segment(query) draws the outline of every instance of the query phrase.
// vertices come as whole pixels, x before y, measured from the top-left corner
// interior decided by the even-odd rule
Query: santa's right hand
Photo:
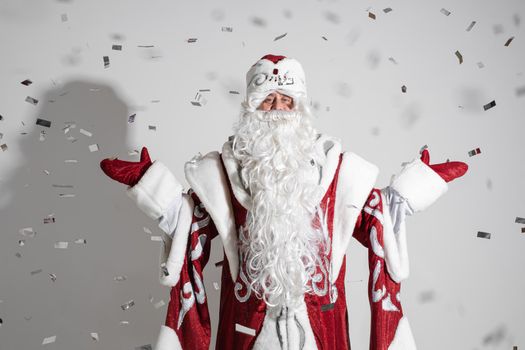
[[[112,179],[119,182],[132,187],[136,184],[152,164],[146,147],[142,147],[141,153],[140,162],[133,162],[107,158],[100,162],[100,167],[105,174]]]

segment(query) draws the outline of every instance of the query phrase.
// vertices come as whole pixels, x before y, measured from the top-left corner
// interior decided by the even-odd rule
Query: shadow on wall
[[[168,297],[169,291],[158,284],[158,264],[159,242],[151,241],[150,234],[143,227],[149,228],[153,235],[162,235],[157,225],[139,211],[125,193],[125,186],[106,178],[98,165],[101,159],[118,155],[122,159],[138,160],[138,156],[128,156],[129,133],[135,125],[128,123],[128,107],[111,87],[86,81],[71,81],[59,88],[49,91],[40,100],[35,118],[51,121],[50,127],[27,125],[27,134],[19,137],[19,145],[9,145],[21,154],[20,164],[3,182],[0,191],[0,218],[3,233],[0,237],[0,289],[2,328],[2,349],[28,349],[40,346],[44,338],[57,335],[54,349],[86,349],[94,346],[90,333],[98,333],[102,348],[131,348],[153,342],[164,319],[166,306],[153,307],[159,300]],[[133,299],[135,305],[124,311],[121,305]],[[98,144],[99,150],[91,153],[90,145]],[[127,276],[125,281],[115,281],[114,276]],[[23,232],[19,230],[31,227]]]

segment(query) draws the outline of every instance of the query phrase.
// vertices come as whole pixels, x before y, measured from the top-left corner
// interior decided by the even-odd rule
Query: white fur
[[[406,317],[402,317],[399,322],[396,331],[394,338],[390,345],[389,344],[388,350],[417,350],[413,335],[410,326]]]
[[[352,236],[357,219],[365,202],[374,186],[378,172],[377,167],[351,152],[345,152],[341,164],[336,192],[332,247],[332,281],[335,281],[338,275],[349,243]]]
[[[176,211],[179,209],[173,207],[173,203],[179,202],[182,191],[182,186],[167,167],[159,161],[155,161],[148,169],[136,185],[127,189],[126,193],[146,215],[156,220],[166,213],[167,209],[170,207]],[[170,226],[174,227],[177,222],[173,222]]]
[[[164,254],[161,257],[161,263],[165,263],[169,274],[167,277],[161,269],[160,276],[160,284],[171,287],[175,286],[179,282],[180,274],[183,264],[188,240],[192,223],[194,203],[190,196],[185,193],[182,197],[182,202],[180,211],[178,214],[178,223],[172,235],[173,238],[167,240]]]
[[[418,212],[425,209],[437,200],[437,199],[447,191],[448,187],[447,183],[433,170],[419,159],[416,159],[405,165],[400,173],[394,177],[390,186],[398,192],[401,196],[405,198],[413,211]]]
[[[158,336],[156,345],[154,349],[157,350],[182,350],[181,344],[175,331],[171,328],[167,326],[163,325]]]
[[[218,152],[211,152],[203,156],[198,157],[186,163],[185,168],[186,179],[199,198],[210,215],[221,238],[229,265],[231,273],[232,280],[236,281],[239,268],[239,262],[237,242],[237,234],[234,220],[233,211],[226,175],[223,170]]]
[[[314,334],[310,324],[305,303],[303,299],[299,308],[294,311],[290,310],[287,316],[278,321],[276,315],[274,315],[270,308],[267,308],[266,314],[262,328],[253,346],[253,350],[268,350],[281,349],[279,338],[277,331],[277,322],[279,322],[281,333],[281,339],[283,342],[283,349],[300,349],[299,345],[300,339],[298,330],[295,323],[294,317],[297,317],[304,331],[304,348],[301,350],[316,350],[317,346]]]

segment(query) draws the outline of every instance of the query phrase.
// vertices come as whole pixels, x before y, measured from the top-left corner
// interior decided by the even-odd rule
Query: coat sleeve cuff
[[[148,169],[136,185],[127,189],[127,194],[147,216],[156,220],[160,218],[172,204],[175,200],[179,201],[183,189],[180,183],[166,166],[159,161],[155,161]]]
[[[424,210],[433,203],[448,190],[448,185],[437,173],[419,159],[416,159],[405,165],[400,173],[394,177],[390,186],[399,193],[402,197],[406,199],[410,207],[414,212],[418,212]]]

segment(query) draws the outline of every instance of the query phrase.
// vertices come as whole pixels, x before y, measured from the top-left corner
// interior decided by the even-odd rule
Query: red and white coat
[[[381,190],[374,188],[378,172],[377,167],[351,152],[342,152],[338,139],[320,135],[316,144],[326,157],[315,170],[324,195],[319,201],[317,222],[330,240],[332,249],[326,254],[329,282],[323,286],[325,293],[305,295],[303,306],[293,312],[285,308],[276,316],[247,288],[238,248],[238,229],[243,225],[251,199],[240,180],[238,164],[232,155],[231,142],[225,142],[221,153],[213,152],[197,157],[185,164],[185,176],[192,189],[184,194],[182,186],[168,169],[160,161],[155,161],[136,185],[127,189],[127,193],[144,213],[158,221],[160,228],[172,238],[167,244],[161,272],[161,283],[171,287],[171,297],[165,323],[161,328],[156,350],[195,349],[210,349],[211,328],[203,280],[203,270],[208,260],[212,239],[217,235],[222,240],[224,251],[219,322],[216,349],[350,349],[344,279],[346,251],[352,236],[368,249],[370,276],[368,286],[372,318],[370,341],[370,350],[412,350],[416,348],[409,324],[400,304],[400,282],[408,277],[409,267],[406,239],[405,217],[426,208],[447,191],[447,183],[429,167],[418,159],[406,164],[390,185]]]

